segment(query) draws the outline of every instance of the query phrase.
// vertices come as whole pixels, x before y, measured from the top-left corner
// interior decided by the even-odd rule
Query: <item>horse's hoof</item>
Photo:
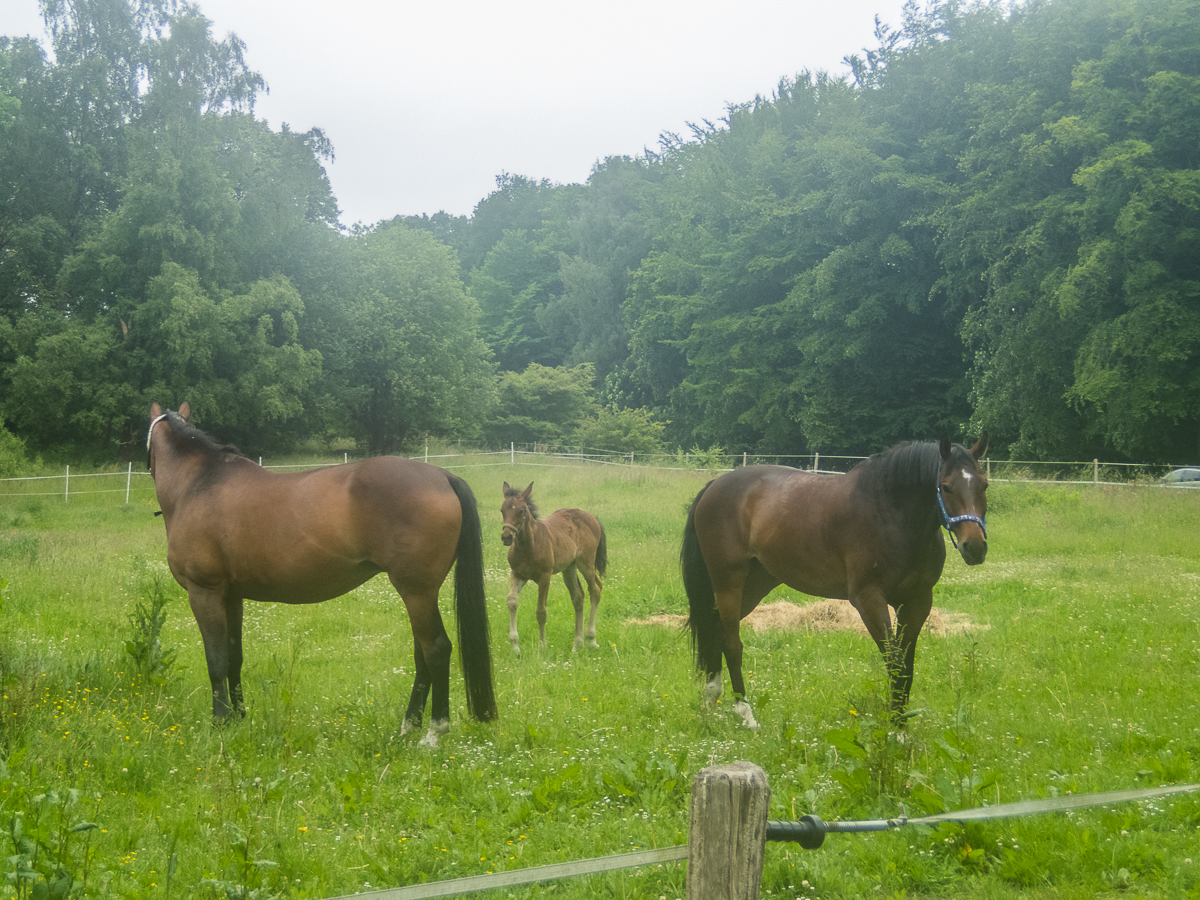
[[[406,735],[415,728],[419,726],[420,722],[405,718],[401,724],[400,732],[401,736]]]
[[[427,747],[431,749],[436,749],[438,745],[438,738],[449,731],[449,720],[435,720],[431,725],[429,730],[425,736],[419,743],[419,746]]]
[[[741,717],[745,727],[753,731],[759,731],[760,725],[754,717],[750,704],[743,700],[738,700],[734,705],[734,712]]]
[[[702,702],[705,707],[710,709],[714,707],[722,694],[722,685],[720,679],[714,679],[705,683],[702,689]]]
[[[601,649],[601,645],[594,639],[590,639],[586,645],[591,649]]]
[[[515,657],[520,658],[521,656],[521,651],[518,645],[513,644],[512,647],[512,651]]]

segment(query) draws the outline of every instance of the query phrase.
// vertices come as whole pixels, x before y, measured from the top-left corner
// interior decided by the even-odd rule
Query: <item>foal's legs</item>
[[[510,615],[509,639],[514,654],[520,657],[520,651],[517,624],[517,612],[520,592],[528,581],[519,578],[516,574],[510,571],[510,591],[507,597],[507,605]]]
[[[584,561],[580,560],[563,571],[563,577],[568,589],[575,612],[575,635],[573,649],[577,651],[585,646],[598,650],[599,645],[596,639],[596,616],[600,597],[601,587],[594,569],[587,567]],[[584,605],[585,595],[579,576],[581,572],[588,586],[588,594],[590,598],[590,610],[585,632],[584,619]]]
[[[547,648],[546,630],[547,612],[547,599],[553,573],[548,568],[537,581],[538,591],[538,598],[536,612],[536,617],[539,628],[539,635],[540,649],[544,652]]]
[[[577,572],[577,565],[573,563],[561,571],[564,583],[567,588],[572,606],[575,613],[575,634],[572,651],[578,651],[583,645],[584,593]]]
[[[602,586],[593,564],[589,565],[586,560],[580,560],[578,567],[587,585],[590,602],[590,611],[586,631],[583,637],[583,641],[589,648],[598,649],[599,645],[596,639],[596,619],[598,606],[601,598]],[[579,641],[578,634],[579,630],[577,624],[577,646]]]
[[[228,598],[220,592],[192,585],[188,587],[189,602],[201,633],[205,651],[206,663],[211,685],[213,715],[215,719],[227,719],[235,712],[244,713],[240,674],[242,663],[242,638],[243,602],[241,598]]]

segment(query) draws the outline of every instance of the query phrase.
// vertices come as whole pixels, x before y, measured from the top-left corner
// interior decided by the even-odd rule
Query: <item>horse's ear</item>
[[[157,402],[152,402],[149,413],[149,417],[152,419],[158,418],[162,414],[162,410],[160,406]]]
[[[948,461],[950,458],[952,446],[949,436],[943,434],[940,438],[939,447],[941,457],[944,461]]]
[[[503,492],[506,497],[511,489],[509,484],[506,480],[503,483]]]
[[[970,453],[977,461],[985,456],[988,446],[989,436],[986,430],[981,433],[980,438],[971,449]]]
[[[532,490],[534,482],[530,482],[527,488],[522,492],[521,496],[523,500],[527,501],[531,495]]]
[[[188,401],[184,401],[179,408],[178,413],[185,423],[190,421],[190,404]]]

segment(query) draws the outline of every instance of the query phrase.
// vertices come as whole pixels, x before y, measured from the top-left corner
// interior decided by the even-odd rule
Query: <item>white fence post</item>
[[[813,472],[815,473],[819,471],[819,452],[815,452],[814,455]]]
[[[132,462],[129,461],[127,471],[127,480],[125,496],[125,504],[129,503],[131,480],[132,466]]]
[[[510,464],[515,464],[515,442],[510,442]]]
[[[69,499],[69,475],[70,467],[68,464],[66,467],[65,479],[64,496],[64,502],[67,502]]]
[[[1098,483],[1098,459],[1093,459],[1093,484]]]

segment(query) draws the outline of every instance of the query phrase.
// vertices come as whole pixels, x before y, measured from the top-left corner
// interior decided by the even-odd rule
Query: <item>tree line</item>
[[[804,72],[683,136],[664,133],[657,150],[599,162],[585,184],[561,185],[505,172],[469,216],[413,215],[345,231],[324,168],[334,149],[323,131],[272,130],[253,115],[265,83],[234,36],[218,42],[198,9],[164,0],[42,0],[53,52],[26,38],[0,38],[0,451],[110,457],[142,439],[148,403],[190,401],[202,426],[248,450],[277,451],[307,439],[353,438],[367,453],[391,452],[426,434],[474,441],[572,443],[618,450],[721,446],[756,453],[869,453],[902,439],[990,432],[996,457],[1195,462],[1200,447],[1200,0],[1042,0],[909,4],[898,26],[878,26],[874,46],[848,58],[850,77]]]

